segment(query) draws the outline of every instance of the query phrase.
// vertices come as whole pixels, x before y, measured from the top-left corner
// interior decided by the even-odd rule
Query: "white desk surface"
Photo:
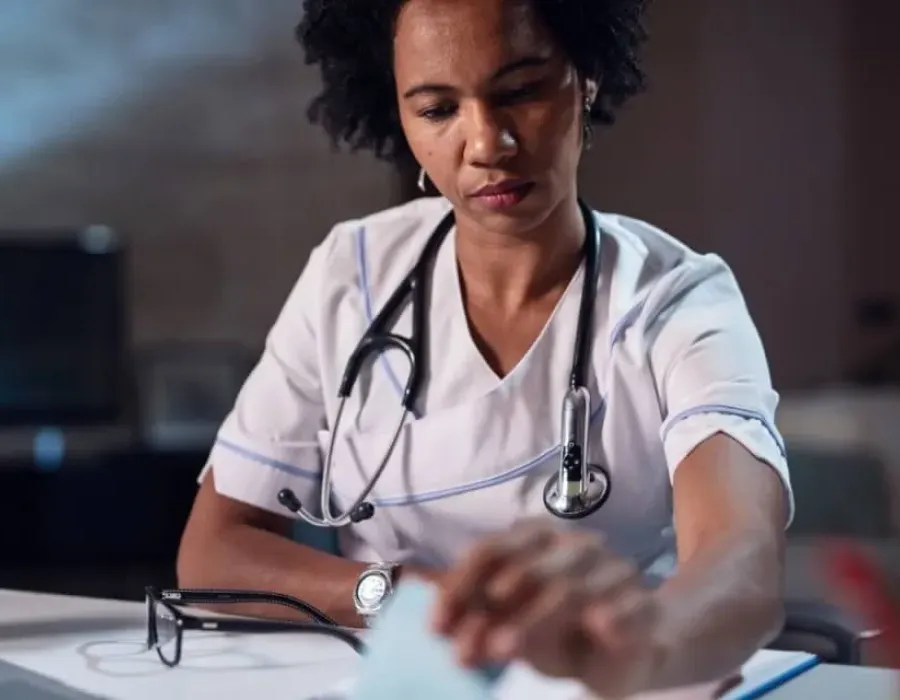
[[[340,641],[309,635],[226,635],[214,632],[186,633],[181,665],[175,669],[166,668],[154,653],[145,649],[146,611],[143,603],[105,600],[0,590],[0,660],[61,682],[71,688],[110,700],[192,700],[263,697],[267,700],[302,700],[354,675],[358,657]],[[765,696],[767,700],[845,700],[850,697],[878,700],[896,699],[900,686],[892,672],[876,669],[820,665]]]

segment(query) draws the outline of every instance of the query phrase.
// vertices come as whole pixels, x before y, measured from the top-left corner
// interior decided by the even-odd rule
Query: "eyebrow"
[[[534,55],[518,59],[503,66],[492,75],[491,80],[493,81],[515,72],[529,68],[546,66],[549,62],[550,58],[546,56]],[[424,83],[412,87],[404,92],[403,97],[406,99],[425,93],[441,93],[453,91],[454,87],[448,84],[430,83]]]

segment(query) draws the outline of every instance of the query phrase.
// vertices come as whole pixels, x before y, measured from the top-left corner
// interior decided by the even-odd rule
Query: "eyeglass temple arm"
[[[213,589],[174,589],[158,591],[158,597],[165,602],[187,605],[257,603],[265,603],[283,606],[306,613],[319,623],[336,627],[340,626],[336,621],[317,608],[299,599],[284,594],[273,592]]]
[[[362,653],[365,647],[362,641],[350,631],[344,628],[316,623],[311,623],[269,620],[241,619],[207,619],[184,615],[183,620],[184,629],[194,630],[246,633],[299,632],[309,632],[329,636],[347,643],[358,653]]]

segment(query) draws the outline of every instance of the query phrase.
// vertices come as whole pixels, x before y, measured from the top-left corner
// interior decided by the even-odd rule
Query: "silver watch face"
[[[373,608],[378,606],[383,600],[388,590],[388,581],[385,575],[380,572],[371,572],[361,578],[357,586],[356,595],[361,605],[365,608]]]

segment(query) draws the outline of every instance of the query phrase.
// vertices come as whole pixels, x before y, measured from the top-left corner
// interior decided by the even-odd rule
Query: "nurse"
[[[556,518],[544,508],[543,487],[558,468],[562,401],[569,382],[585,274],[585,239],[591,232],[579,209],[576,170],[591,136],[591,121],[611,122],[614,110],[640,89],[643,0],[306,0],[298,35],[309,63],[320,67],[324,87],[309,112],[336,142],[394,158],[412,154],[439,195],[335,225],[313,252],[268,335],[264,351],[218,433],[184,534],[177,568],[181,586],[277,590],[306,600],[347,624],[361,625],[385,603],[397,582],[412,575],[435,580],[447,591],[439,623],[469,659],[484,657],[489,635],[513,619],[542,623],[547,609],[558,611],[557,642],[587,635],[580,619],[589,600],[605,623],[593,629],[588,660],[543,659],[532,628],[514,644],[494,648],[566,675],[588,666],[603,670],[604,688],[617,691],[720,677],[773,636],[780,623],[783,533],[793,506],[782,441],[772,422],[777,403],[760,340],[730,269],[717,256],[698,254],[654,226],[634,218],[592,211],[600,237],[587,384],[594,409],[589,431],[591,461],[603,466],[611,479],[607,501],[581,521]],[[373,319],[418,259],[437,224],[452,210],[456,222],[433,261],[425,320],[425,380],[373,493],[374,517],[339,530],[340,558],[291,541],[291,516],[277,496],[289,488],[307,508],[317,503],[324,455],[333,440],[333,502],[339,512],[351,507],[392,445],[408,368],[403,353],[391,351],[364,367],[335,429],[339,386],[347,360]],[[412,314],[407,304],[392,329],[408,337]],[[623,638],[628,653],[603,656]]]

